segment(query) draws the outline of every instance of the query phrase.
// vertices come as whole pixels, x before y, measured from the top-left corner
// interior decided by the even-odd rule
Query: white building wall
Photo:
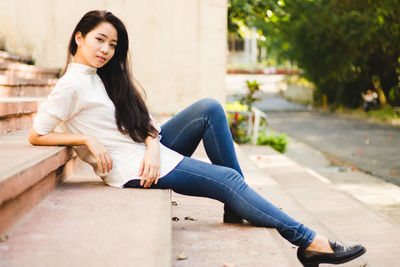
[[[55,0],[1,0],[0,8],[0,40],[8,51],[13,52],[26,56],[33,56],[37,66],[62,68],[65,63],[67,47],[70,36],[75,26],[79,20],[87,11],[95,9],[105,9],[111,11],[123,21],[127,28],[130,40],[130,51],[133,64],[133,73],[146,90],[147,94],[147,102],[152,113],[156,114],[167,113],[175,113],[200,98],[209,97],[225,102],[224,80],[226,59],[226,24],[227,0],[84,0],[71,0],[67,1]]]

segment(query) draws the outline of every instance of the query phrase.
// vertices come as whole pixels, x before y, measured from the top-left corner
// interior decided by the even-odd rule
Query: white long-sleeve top
[[[108,95],[104,85],[97,73],[97,68],[77,63],[70,63],[65,74],[59,80],[45,102],[41,104],[34,119],[33,128],[39,134],[43,135],[54,131],[59,132],[90,135],[96,137],[98,141],[105,146],[113,160],[113,169],[108,173],[103,173],[99,170],[95,159],[86,146],[73,146],[80,158],[91,165],[97,175],[101,177],[106,184],[116,187],[121,187],[128,181],[132,179],[139,179],[138,174],[140,164],[145,154],[146,144],[133,141],[131,137],[120,132],[117,127],[115,115],[115,107]],[[182,155],[166,147],[160,143],[160,179],[167,174],[183,159]],[[158,124],[154,123],[159,133],[160,129]],[[163,138],[158,134],[159,139]]]

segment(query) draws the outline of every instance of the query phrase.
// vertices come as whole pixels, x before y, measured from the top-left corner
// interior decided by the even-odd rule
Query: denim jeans
[[[186,195],[212,198],[221,201],[241,217],[258,226],[276,228],[283,237],[293,244],[304,248],[310,245],[315,236],[315,232],[290,217],[265,199],[247,185],[244,178],[237,159],[230,131],[223,108],[218,102],[212,99],[202,99],[193,104],[182,111],[161,126],[161,143],[186,157],[169,173],[160,179],[157,184],[153,184],[150,188],[171,189],[175,192]],[[212,164],[190,158],[202,139],[207,154]],[[131,180],[123,186],[138,188],[140,180]]]

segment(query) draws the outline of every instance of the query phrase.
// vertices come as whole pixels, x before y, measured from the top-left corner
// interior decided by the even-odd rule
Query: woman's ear
[[[83,38],[82,33],[78,31],[75,35],[75,41],[77,45],[77,46],[81,46],[83,41]]]

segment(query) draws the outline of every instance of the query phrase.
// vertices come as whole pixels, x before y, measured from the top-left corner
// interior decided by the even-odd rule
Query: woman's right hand
[[[107,173],[111,171],[113,163],[112,159],[107,150],[95,137],[91,136],[87,136],[85,144],[96,160],[98,168],[102,173]]]

